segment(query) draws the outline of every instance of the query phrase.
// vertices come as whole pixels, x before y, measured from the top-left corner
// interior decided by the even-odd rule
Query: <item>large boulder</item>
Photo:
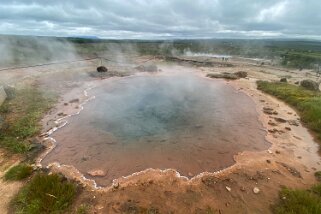
[[[300,83],[301,86],[309,90],[315,91],[319,91],[319,83],[316,82],[312,80],[306,79],[307,80],[302,80]]]
[[[97,67],[97,72],[106,72],[109,70],[104,66],[101,66]]]

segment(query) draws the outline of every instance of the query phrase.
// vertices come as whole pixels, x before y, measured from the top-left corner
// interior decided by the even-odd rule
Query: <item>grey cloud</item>
[[[142,0],[63,0],[26,0],[14,1],[0,0],[0,34],[22,34],[63,36],[80,35],[94,35],[106,38],[140,38],[144,39],[161,38],[199,38],[232,37],[284,37],[321,38],[321,16],[319,10],[321,6],[321,1],[317,0],[203,0],[156,0],[152,1]]]

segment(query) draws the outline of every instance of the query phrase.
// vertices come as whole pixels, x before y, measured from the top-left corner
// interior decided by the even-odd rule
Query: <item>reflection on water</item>
[[[191,73],[181,73],[168,75],[151,75],[137,76],[115,80],[106,80],[106,84],[101,87],[93,89],[91,93],[97,98],[87,104],[79,116],[70,118],[69,125],[55,133],[53,137],[57,140],[58,146],[43,162],[48,163],[54,161],[74,165],[84,173],[93,169],[103,169],[107,176],[95,178],[101,186],[111,184],[112,179],[128,175],[149,168],[176,168],[182,175],[191,176],[204,171],[216,171],[233,164],[233,155],[243,150],[261,150],[269,147],[264,138],[265,133],[258,121],[254,103],[245,94],[236,91],[221,80],[209,80],[201,78]]]

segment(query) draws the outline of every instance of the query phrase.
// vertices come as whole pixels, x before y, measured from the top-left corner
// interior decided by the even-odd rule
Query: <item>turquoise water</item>
[[[99,129],[102,129],[111,133],[121,140],[128,142],[146,137],[165,135],[176,132],[193,132],[197,125],[202,122],[203,112],[211,111],[216,107],[209,105],[208,99],[216,99],[215,94],[204,96],[202,94],[210,91],[211,87],[204,83],[202,79],[196,79],[190,76],[182,76],[173,80],[173,77],[138,77],[130,79],[130,84],[126,85],[127,80],[119,80],[111,89],[107,88],[98,92],[95,97],[99,100],[94,104],[89,104],[91,109],[95,109],[92,115],[92,124]]]

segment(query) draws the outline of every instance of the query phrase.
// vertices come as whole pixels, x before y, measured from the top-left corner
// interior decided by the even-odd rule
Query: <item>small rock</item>
[[[282,118],[276,117],[274,118],[276,122],[282,123],[286,123],[288,121]]]
[[[282,78],[281,77],[280,82],[285,82],[286,84],[287,80],[286,78]]]
[[[87,161],[89,158],[85,156],[83,156],[81,160],[83,161]]]
[[[227,186],[226,187],[227,191],[231,192],[231,188]]]
[[[275,127],[274,129],[269,129],[268,132],[273,133],[278,133],[278,131]]]
[[[96,170],[92,170],[87,172],[88,175],[95,177],[102,177],[106,176],[106,172],[102,170],[98,170],[100,169]]]
[[[140,71],[141,72],[155,72],[159,71],[157,66],[153,64],[148,64],[150,65],[140,65],[134,68]]]
[[[274,109],[270,107],[263,107],[263,112],[270,115],[273,114]]]
[[[285,127],[286,130],[291,131],[291,128],[289,127]]]
[[[284,167],[294,176],[299,178],[303,178],[302,177],[299,171],[293,167],[287,164],[280,162],[276,162],[279,164]]]
[[[81,100],[77,99],[73,99],[68,102],[70,103],[77,103]]]
[[[275,151],[276,154],[280,154],[281,152],[278,150]]]
[[[298,126],[299,126],[299,122],[296,120],[288,120],[289,125]]]
[[[299,137],[294,135],[293,137],[299,140],[301,140],[303,139]]]
[[[266,162],[270,164],[271,162],[271,160],[266,160]]]
[[[258,187],[254,187],[253,190],[254,193],[257,194],[261,191],[260,190]]]
[[[115,182],[114,184],[113,182],[113,189],[118,189],[120,186],[119,182]]]
[[[193,175],[190,171],[188,174],[189,177],[193,177]]]
[[[269,120],[268,125],[274,126],[277,126],[277,124],[271,121],[270,122]]]

